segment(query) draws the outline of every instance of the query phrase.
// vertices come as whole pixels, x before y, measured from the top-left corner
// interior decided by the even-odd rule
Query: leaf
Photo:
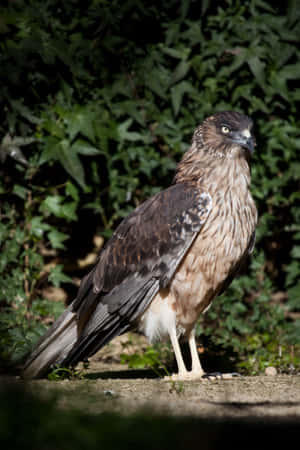
[[[170,84],[174,84],[181,80],[181,79],[185,78],[190,69],[191,65],[191,63],[187,61],[183,60],[177,66],[172,76]]]
[[[289,297],[288,306],[289,310],[294,311],[292,310],[299,311],[300,309],[300,304],[299,300],[300,296],[300,283],[299,281],[296,285],[289,289],[288,290],[288,299]]]
[[[145,85],[152,91],[162,99],[166,99],[166,91],[167,87],[170,83],[170,79],[171,79],[170,73],[160,67],[161,68],[154,68],[150,71],[149,72],[145,72],[144,76],[145,78]]]
[[[50,225],[44,222],[43,221],[43,217],[41,216],[37,216],[33,217],[30,223],[30,235],[40,239],[41,238],[43,237],[44,232],[50,228]]]
[[[18,146],[26,146],[31,144],[37,141],[37,139],[32,137],[25,137],[15,136],[13,139],[13,143]]]
[[[56,138],[52,136],[46,136],[44,139],[43,145],[43,149],[39,159],[38,164],[40,166],[44,164],[49,161],[57,160],[58,159],[57,155],[59,150],[59,140]]]
[[[162,52],[169,56],[173,58],[180,59],[182,59],[183,54],[182,53],[181,49],[179,49],[168,47],[162,46],[161,49]],[[178,32],[178,30],[175,31]]]
[[[176,41],[180,32],[180,24],[175,22],[171,23],[170,23],[166,30],[166,38],[165,42],[167,46],[168,46],[175,41]],[[175,55],[173,56],[179,59],[181,58],[181,56],[177,56]],[[165,47],[162,47],[162,51],[163,51]],[[177,50],[175,49],[174,51],[176,52]],[[171,51],[173,50],[171,49],[170,49]],[[173,54],[169,55],[172,56],[172,55]]]
[[[260,60],[257,56],[253,56],[247,61],[250,68],[253,74],[262,88],[265,89],[266,85],[264,70],[265,70],[265,63]]]
[[[97,148],[93,146],[82,140],[79,139],[74,142],[71,147],[73,151],[80,154],[92,156],[94,155],[98,155],[100,152],[101,151]]]
[[[40,207],[41,210],[47,212],[54,214],[56,216],[61,217],[62,211],[62,203],[63,197],[58,195],[53,195],[51,196],[47,196],[43,202],[42,203]]]
[[[132,132],[128,131],[128,130],[134,121],[130,118],[125,121],[117,127],[118,133],[119,136],[121,140],[136,141],[143,140],[142,136],[140,133]]]
[[[63,266],[61,265],[56,265],[51,271],[48,277],[48,279],[55,287],[59,287],[61,284],[62,283],[68,283],[72,282],[72,279],[68,276],[63,273]]]
[[[175,117],[179,112],[180,108],[184,94],[187,93],[193,93],[194,89],[191,85],[191,84],[186,81],[182,81],[176,85],[171,88],[171,96],[172,106],[174,111]]]
[[[67,181],[65,190],[66,194],[72,197],[74,201],[78,202],[79,200],[79,196],[77,187],[70,181]]]
[[[65,247],[63,244],[64,241],[70,237],[67,234],[60,232],[57,230],[54,229],[48,233],[48,237],[50,241],[51,245],[54,249],[65,249]]]
[[[292,24],[296,23],[300,16],[299,11],[299,7],[298,0],[289,0],[288,3],[287,10],[287,14],[289,25],[294,25]]]
[[[295,64],[285,65],[283,69],[279,72],[280,77],[281,77],[284,79],[297,79],[299,78],[300,68],[300,63]]]
[[[201,5],[201,15],[204,16],[206,12],[210,5],[211,1],[209,0],[202,0]]]
[[[72,202],[64,203],[63,206],[63,217],[67,219],[69,221],[77,220],[77,216],[76,211],[78,204],[77,200]]]
[[[77,201],[67,202],[63,203],[64,197],[57,195],[47,196],[40,206],[40,211],[41,211],[47,214],[52,214],[59,218],[63,218],[69,221],[75,220],[77,219],[76,212],[77,205]]]
[[[291,255],[293,258],[300,259],[300,245],[295,245],[292,250],[291,253]]]
[[[25,200],[27,195],[28,190],[24,187],[20,185],[16,184],[15,184],[13,188],[13,193],[22,199]]]
[[[59,150],[57,154],[58,159],[64,168],[74,179],[82,188],[85,188],[84,170],[81,162],[77,154],[75,149],[71,147],[69,141],[63,139],[59,144]]]
[[[6,134],[3,139],[0,146],[0,161],[4,162],[7,156],[9,156],[18,162],[28,167],[28,163],[23,153],[19,147],[21,145],[27,145],[33,141],[26,143],[25,137],[22,141],[21,138],[17,137],[12,138],[9,134]],[[21,141],[21,144],[18,143]],[[31,140],[31,138],[27,139]]]
[[[273,9],[267,2],[260,0],[256,0],[257,7],[258,6],[259,6],[263,9],[269,12],[274,13],[276,14],[276,10]]]
[[[30,109],[19,101],[20,100],[12,100],[11,98],[10,102],[14,110],[18,111],[20,115],[24,117],[26,119],[31,123],[34,124],[40,124],[42,120],[34,115]]]
[[[80,133],[89,139],[90,139],[93,143],[95,139],[95,135],[93,126],[93,122],[95,117],[95,113],[91,111],[87,108],[78,108],[76,112],[74,113],[67,119],[69,136],[71,141]]]
[[[236,47],[236,48],[226,51],[231,53],[234,57],[232,62],[228,65],[226,65],[226,61],[224,62],[224,66],[220,68],[219,74],[218,74],[220,78],[225,77],[223,76],[227,77],[232,74],[232,73],[238,69],[240,69],[247,60],[247,52],[245,48],[241,47]]]

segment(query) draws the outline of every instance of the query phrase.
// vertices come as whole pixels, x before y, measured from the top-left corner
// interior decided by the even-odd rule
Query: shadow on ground
[[[45,397],[28,390],[24,385],[8,384],[0,389],[0,443],[2,449],[58,450],[97,449],[147,450],[190,449],[195,448],[203,450],[231,448],[230,449],[289,448],[293,448],[298,440],[299,432],[299,419],[289,417],[289,419],[269,417],[265,418],[250,417],[241,419],[235,418],[221,418],[173,417],[154,413],[149,410],[144,409],[136,413],[127,415],[114,413],[89,414],[84,410],[74,407],[72,409],[59,406],[59,394],[53,392]],[[241,404],[231,404],[233,408],[241,408],[250,406]]]
[[[85,378],[90,380],[105,379],[129,379],[127,380],[134,379],[150,379],[163,378],[166,374],[166,372],[162,370],[142,369],[124,370],[108,371],[94,372],[85,374]]]

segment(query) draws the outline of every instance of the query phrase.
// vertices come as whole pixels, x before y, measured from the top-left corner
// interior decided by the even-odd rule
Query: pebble
[[[105,396],[112,397],[116,395],[115,391],[111,390],[104,390],[103,393]]]
[[[277,375],[277,371],[275,367],[271,366],[270,366],[266,368],[265,371],[265,375],[270,376],[275,376]]]

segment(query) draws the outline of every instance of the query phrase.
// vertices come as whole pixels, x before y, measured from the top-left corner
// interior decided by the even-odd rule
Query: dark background
[[[274,365],[279,371],[293,373],[299,363],[300,325],[300,286],[299,127],[299,50],[300,10],[294,0],[277,7],[266,1],[172,1],[158,3],[151,1],[54,0],[2,1],[0,9],[0,303],[0,342],[2,363],[11,364],[24,354],[63,308],[63,303],[71,301],[77,290],[78,281],[89,268],[89,260],[79,263],[88,255],[95,255],[100,248],[99,237],[108,238],[120,220],[142,201],[171,182],[176,163],[188,147],[194,129],[205,117],[221,110],[237,110],[249,115],[254,120],[257,145],[252,164],[252,189],[260,214],[255,253],[240,276],[199,323],[198,331],[205,354],[230,359],[234,366],[248,374],[261,373],[267,365]]]

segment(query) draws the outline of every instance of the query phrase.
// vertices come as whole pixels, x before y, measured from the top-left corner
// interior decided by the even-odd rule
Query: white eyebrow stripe
[[[251,137],[251,133],[250,133],[249,129],[244,129],[241,134],[247,138]]]

